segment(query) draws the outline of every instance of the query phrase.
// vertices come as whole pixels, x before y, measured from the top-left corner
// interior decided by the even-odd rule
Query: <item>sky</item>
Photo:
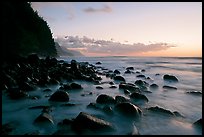
[[[181,56],[202,57],[202,2],[32,2],[33,9],[45,20],[46,20],[50,28],[55,41],[69,49],[76,50],[87,56],[163,56]]]

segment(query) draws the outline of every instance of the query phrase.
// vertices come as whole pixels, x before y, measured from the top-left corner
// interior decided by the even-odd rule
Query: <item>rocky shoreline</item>
[[[30,95],[30,91],[34,91],[39,87],[47,88],[41,92],[51,92],[50,85],[59,85],[59,88],[52,95],[47,98],[49,102],[62,102],[64,106],[72,107],[76,107],[78,104],[67,103],[70,101],[69,90],[82,90],[84,87],[77,83],[76,80],[82,80],[97,85],[96,90],[103,90],[101,76],[105,76],[111,79],[110,85],[110,89],[118,88],[124,91],[124,95],[118,95],[114,97],[107,94],[102,94],[98,95],[95,101],[87,105],[87,109],[99,110],[110,116],[116,115],[130,118],[133,121],[142,117],[144,112],[142,111],[149,111],[153,113],[158,113],[162,115],[166,115],[172,117],[186,117],[176,111],[172,111],[158,106],[154,106],[147,108],[141,108],[140,103],[147,103],[150,101],[144,93],[147,92],[147,88],[154,89],[160,87],[155,83],[150,85],[149,83],[144,80],[136,80],[135,83],[127,83],[124,77],[120,76],[121,72],[117,69],[113,71],[100,67],[101,62],[96,62],[96,66],[87,62],[77,62],[75,59],[68,63],[62,60],[58,60],[55,58],[48,57],[44,58],[39,58],[36,54],[32,54],[27,57],[20,57],[12,63],[6,63],[1,66],[1,78],[2,76],[1,87],[2,93],[9,97],[12,100],[30,99],[38,101],[39,97]],[[30,110],[34,109],[38,109],[42,110],[38,117],[30,124],[47,126],[57,124],[59,128],[53,135],[64,135],[68,134],[67,127],[76,134],[80,135],[88,133],[93,134],[97,134],[98,132],[105,133],[111,133],[117,131],[117,127],[118,126],[106,119],[106,120],[85,112],[79,112],[75,118],[71,119],[65,119],[58,123],[54,123],[54,117],[49,113],[53,111],[51,106],[40,106],[34,106],[29,108]],[[7,123],[2,126],[2,135],[10,135],[14,129],[17,128],[14,123]],[[167,74],[163,76],[163,81],[179,82],[178,78],[175,76]],[[123,134],[129,134],[138,135],[140,134],[135,125],[133,124],[132,128],[133,130],[128,133]],[[134,67],[127,67],[125,73],[130,74],[134,73]],[[164,90],[176,90],[176,87],[167,85],[163,86]],[[193,125],[198,125],[202,127],[202,118]],[[152,79],[140,74],[136,76],[145,79]],[[28,135],[33,134],[41,135],[38,131],[34,133],[27,133]],[[90,92],[87,94],[82,94],[81,96],[91,95],[94,93]],[[98,67],[105,71],[101,72],[97,71]],[[142,72],[146,72],[143,68]]]

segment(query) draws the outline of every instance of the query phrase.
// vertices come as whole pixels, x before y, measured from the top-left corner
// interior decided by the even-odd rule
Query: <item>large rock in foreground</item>
[[[84,112],[80,112],[78,116],[74,119],[72,126],[73,130],[77,131],[78,132],[82,132],[86,130],[96,131],[100,130],[109,131],[114,131],[115,128],[114,127],[111,123],[104,120],[98,118],[94,116]]]
[[[69,94],[67,92],[60,90],[57,91],[53,94],[51,96],[49,100],[49,101],[53,101],[62,102],[69,101]]]

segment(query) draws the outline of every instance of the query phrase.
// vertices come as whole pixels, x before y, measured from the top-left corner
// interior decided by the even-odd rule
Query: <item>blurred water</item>
[[[83,57],[71,57],[65,58],[58,58],[70,62],[73,58],[79,62],[89,62],[90,64],[94,64],[99,61],[103,64],[97,66],[101,66],[110,70],[118,69],[126,80],[128,82],[134,83],[136,80],[141,79],[136,77],[137,74],[124,74],[126,67],[134,67],[134,72],[139,71],[147,77],[148,76],[153,80],[144,80],[150,84],[155,83],[159,85],[158,89],[154,91],[147,89],[153,92],[151,93],[144,93],[148,98],[150,102],[140,105],[143,111],[143,115],[139,121],[131,121],[127,118],[116,115],[112,116],[107,115],[101,111],[87,109],[86,106],[91,102],[95,102],[98,95],[103,93],[108,94],[114,97],[117,95],[121,95],[125,96],[123,92],[119,88],[111,89],[109,84],[102,84],[103,90],[99,90],[94,87],[98,86],[92,83],[81,81],[74,81],[81,84],[84,90],[77,90],[69,91],[70,97],[70,103],[74,103],[79,105],[72,107],[61,107],[59,103],[51,104],[45,96],[47,94],[53,94],[59,86],[54,86],[50,87],[53,91],[53,92],[47,93],[42,92],[43,88],[40,88],[36,91],[31,92],[31,94],[41,96],[40,100],[29,100],[29,99],[17,101],[9,100],[5,94],[2,95],[2,124],[12,121],[18,122],[18,128],[11,134],[23,134],[38,130],[42,134],[53,134],[57,129],[57,123],[65,118],[74,118],[82,111],[90,113],[113,123],[117,127],[117,131],[111,134],[126,134],[130,132],[130,128],[133,122],[134,122],[138,129],[141,135],[145,135],[149,134],[154,135],[161,135],[163,134],[168,135],[189,134],[193,135],[202,134],[201,132],[195,129],[191,124],[202,117],[202,96],[198,96],[185,93],[188,91],[202,91],[202,58],[179,58],[157,57]],[[32,124],[35,118],[40,114],[41,110],[30,110],[28,107],[40,105],[49,105],[49,104],[53,105],[54,109],[51,113],[54,119],[55,124],[51,127],[37,127]],[[172,117],[168,117],[160,114],[150,113],[144,108],[157,105],[172,111],[177,111],[182,114],[185,118]],[[163,80],[163,74],[170,74],[174,75],[179,79],[179,83],[170,83]],[[162,87],[164,85],[169,85],[177,87],[177,90],[168,91],[164,91]],[[103,76],[103,81],[112,81],[112,80]],[[87,94],[91,91],[93,95],[80,96],[82,94]],[[145,73],[140,71],[145,68]],[[156,76],[157,73],[161,74]]]

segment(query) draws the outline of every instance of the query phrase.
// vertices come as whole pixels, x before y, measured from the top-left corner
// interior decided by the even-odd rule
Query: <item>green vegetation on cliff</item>
[[[1,19],[2,27],[1,31],[3,35],[2,36],[3,41],[1,45],[1,59],[5,59],[12,58],[17,55],[26,56],[31,53],[36,53],[41,56],[56,56],[57,52],[55,47],[55,43],[51,32],[49,27],[46,21],[42,20],[44,19],[38,15],[38,13],[33,10],[30,3],[28,2],[7,2],[5,1],[1,3]]]

